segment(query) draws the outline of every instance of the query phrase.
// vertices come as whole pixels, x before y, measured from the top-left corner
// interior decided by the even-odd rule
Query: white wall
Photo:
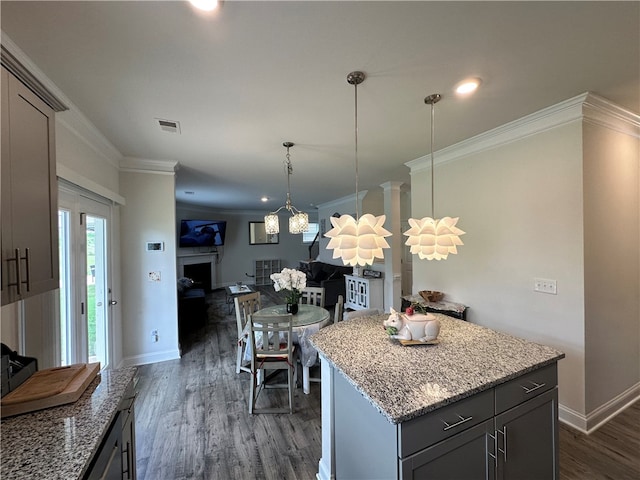
[[[640,379],[640,343],[637,336],[640,331],[640,285],[638,264],[640,260],[639,222],[638,218],[639,206],[640,159],[638,138],[599,125],[584,123],[585,253],[586,404],[586,412],[594,412],[610,401],[612,393],[619,394],[638,386]]]
[[[216,288],[234,284],[239,281],[252,284],[253,279],[247,276],[254,274],[254,261],[266,259],[280,259],[283,267],[292,268],[297,268],[300,260],[308,260],[308,245],[302,243],[302,235],[289,234],[286,230],[288,223],[283,215],[279,221],[284,231],[279,234],[279,244],[259,245],[249,245],[249,221],[263,222],[266,212],[247,212],[221,211],[182,204],[177,204],[176,209],[176,239],[179,228],[179,222],[183,219],[202,219],[227,220],[226,238],[224,247],[218,248],[219,254],[218,263],[216,267],[216,278],[212,280],[212,287]],[[194,249],[178,249],[178,255],[186,253],[194,253]]]
[[[122,299],[121,303],[122,321],[122,348],[125,365],[148,363],[179,358],[178,339],[176,274],[175,183],[173,174],[121,172],[120,177],[120,192],[127,198],[127,205],[120,211],[121,230]],[[146,252],[146,242],[164,242],[165,251]],[[160,272],[161,281],[153,282],[149,280],[149,272]],[[152,342],[151,330],[158,330],[159,342]]]
[[[421,261],[413,258],[414,292],[423,289],[441,290],[449,299],[469,305],[468,317],[470,321],[554,347],[567,355],[559,364],[559,387],[561,418],[584,430],[592,428],[605,416],[624,406],[624,402],[639,393],[640,379],[638,287],[638,135],[629,137],[600,128],[583,127],[582,102],[574,100],[573,105],[560,105],[558,109],[499,129],[493,146],[487,134],[450,148],[441,155],[447,162],[436,165],[436,216],[460,216],[458,226],[467,233],[461,237],[465,244],[445,261]],[[418,218],[430,214],[430,173],[425,162],[412,163],[412,215]],[[557,296],[533,292],[533,279],[537,277],[557,280]],[[615,248],[604,253],[603,247],[612,241],[610,231],[614,230]],[[621,272],[620,278],[613,278],[614,272]]]

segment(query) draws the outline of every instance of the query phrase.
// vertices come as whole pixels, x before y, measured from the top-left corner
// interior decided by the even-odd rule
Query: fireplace
[[[187,277],[202,285],[202,288],[207,292],[212,290],[215,285],[215,275],[216,255],[206,254],[193,254],[178,257],[178,278]]]
[[[204,289],[206,293],[207,292],[211,291],[212,284],[211,273],[211,262],[203,263],[184,265],[184,276],[189,278],[193,280],[199,287]]]

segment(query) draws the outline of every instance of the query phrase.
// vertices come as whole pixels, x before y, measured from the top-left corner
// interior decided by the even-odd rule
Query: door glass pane
[[[70,246],[71,239],[70,228],[70,212],[65,210],[58,210],[59,262],[60,288],[59,294],[60,296],[60,323],[59,327],[60,335],[60,365],[64,366],[68,365],[72,362],[71,355],[71,334],[70,330],[71,322],[71,269]]]
[[[86,260],[87,269],[86,273],[87,295],[87,330],[88,362],[100,362],[102,369],[108,365],[107,350],[107,302],[106,241],[106,219],[87,214],[86,219],[86,248],[87,256]]]

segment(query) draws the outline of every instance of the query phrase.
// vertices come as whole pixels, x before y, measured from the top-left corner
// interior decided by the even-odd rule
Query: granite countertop
[[[382,324],[389,314],[352,319],[324,328],[310,337],[311,342],[333,367],[337,370],[393,424],[401,423],[494,386],[563,358],[564,354],[554,349],[440,314],[434,314],[442,324],[437,345],[402,346],[397,340],[389,338]]]
[[[74,403],[3,419],[0,426],[1,438],[1,447],[0,476],[3,480],[18,479],[22,480],[71,479],[80,478],[85,472],[103,437],[116,414],[126,388],[134,377],[136,369],[132,367],[118,370],[104,370],[92,381],[79,399]]]

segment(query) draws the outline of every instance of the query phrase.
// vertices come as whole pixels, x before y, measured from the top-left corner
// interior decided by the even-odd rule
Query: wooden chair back
[[[337,302],[334,308],[334,324],[335,324],[343,320],[344,304],[344,299],[342,294],[338,295]]]
[[[325,304],[325,291],[324,287],[306,287],[301,291],[302,295],[300,298],[299,303],[304,304],[309,304],[318,306],[324,308]]]

